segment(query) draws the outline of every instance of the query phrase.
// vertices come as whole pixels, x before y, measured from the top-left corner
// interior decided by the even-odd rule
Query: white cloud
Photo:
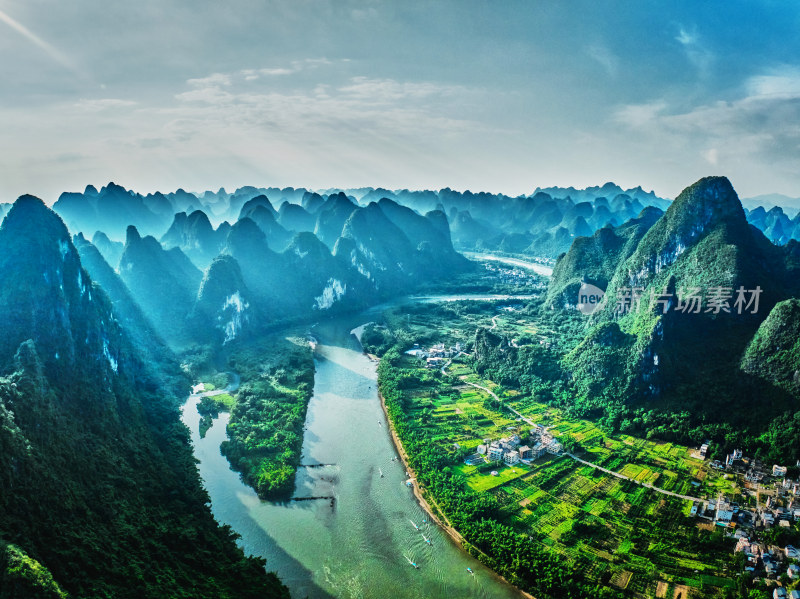
[[[268,67],[257,69],[243,69],[238,73],[244,77],[245,81],[255,81],[263,77],[270,77],[291,75],[306,70],[311,70],[323,66],[333,65],[334,62],[324,57],[320,58],[309,58],[301,60],[295,60],[291,62],[289,67]],[[349,62],[349,59],[342,59],[338,62]]]
[[[675,39],[685,46],[691,46],[697,42],[697,37],[696,33],[690,33],[682,27],[680,27],[679,32]]]
[[[626,105],[618,109],[613,116],[614,122],[634,128],[641,128],[652,123],[657,118],[660,113],[666,109],[667,105],[664,101],[656,101],[651,103]]]
[[[297,71],[295,69],[283,68],[263,68],[258,70],[258,74],[268,76],[273,76],[288,75]]]
[[[109,109],[126,108],[132,107],[138,105],[135,101],[112,98],[106,98],[102,99],[82,99],[75,104],[76,107],[87,111],[97,112]]]
[[[681,25],[675,40],[680,43],[688,59],[698,71],[701,76],[706,76],[714,61],[714,54],[709,50],[694,27],[691,31]]]
[[[800,68],[792,66],[782,66],[766,74],[751,77],[746,81],[745,86],[750,96],[800,96]]]
[[[617,75],[619,64],[619,58],[606,47],[601,45],[594,45],[587,48],[587,54],[602,66],[610,76],[614,77]]]
[[[612,114],[611,124],[623,126],[617,143],[625,145],[631,155],[637,152],[631,148],[638,145],[642,160],[644,156],[696,177],[707,174],[708,165],[715,167],[715,171],[759,185],[744,193],[751,193],[765,185],[764,176],[769,173],[768,186],[796,184],[797,174],[800,170],[800,79],[797,72],[790,69],[778,69],[755,76],[745,82],[743,96],[729,101],[714,101],[684,110],[660,100],[645,104],[622,106]]]
[[[211,86],[227,86],[231,85],[231,75],[220,73],[214,73],[214,74],[201,78],[196,78],[187,80],[187,84],[192,87],[203,88]]]

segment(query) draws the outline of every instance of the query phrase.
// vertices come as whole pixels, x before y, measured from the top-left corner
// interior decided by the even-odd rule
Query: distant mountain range
[[[573,325],[578,342],[557,360],[539,345],[517,346],[486,330],[476,334],[475,357],[521,368],[530,391],[560,392],[572,409],[604,417],[609,425],[623,411],[634,420],[652,417],[655,406],[704,428],[679,433],[726,442],[736,427],[769,430],[771,444],[797,455],[794,428],[772,426],[777,414],[796,412],[800,385],[800,221],[777,207],[744,209],[727,178],[709,177],[690,186],[671,203],[639,188],[624,190],[612,183],[582,190],[549,188],[521,197],[455,191],[309,190],[247,187],[232,191],[140,195],[114,184],[62,195],[51,210],[29,195],[0,208],[0,304],[4,315],[0,349],[0,573],[15,572],[13,596],[101,596],[286,597],[286,589],[254,559],[245,558],[229,532],[214,523],[178,414],[177,399],[189,386],[173,350],[199,347],[217,348],[273,327],[360,308],[475,268],[457,250],[489,250],[556,258],[552,279],[540,305],[544,314],[576,317],[581,289],[590,284],[605,292],[606,303]],[[547,364],[551,386],[534,386],[542,364]],[[686,307],[700,293],[696,311]]]
[[[800,198],[795,198],[780,194],[775,193],[771,194],[766,194],[742,199],[742,203],[745,209],[751,210],[761,206],[768,210],[774,207],[779,207],[788,213],[794,214],[800,210]]]
[[[54,207],[81,237],[75,238],[100,278],[116,286],[109,273],[116,272],[128,296],[171,347],[183,347],[198,340],[221,341],[315,314],[355,310],[381,298],[412,291],[416,287],[474,266],[454,250],[447,216],[439,209],[422,214],[388,199],[360,204],[340,191],[324,196],[302,190],[278,190],[283,201],[277,210],[266,194],[277,190],[244,188],[228,195],[223,191],[198,197],[182,192],[141,196],[112,183],[98,191],[90,187],[82,194],[63,194]],[[236,216],[214,226],[209,216]],[[124,243],[116,240],[124,230]],[[287,196],[302,203],[289,203]]]

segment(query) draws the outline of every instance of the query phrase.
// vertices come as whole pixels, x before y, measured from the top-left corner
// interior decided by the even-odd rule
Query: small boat
[[[430,540],[423,534],[423,538],[427,544],[431,545],[432,544]]]
[[[419,528],[414,522],[410,520],[411,523],[413,527],[417,530],[419,530]]]
[[[467,567],[467,571],[472,575],[474,575],[474,571],[469,567]]]
[[[384,476],[383,472],[382,474],[382,469],[379,468],[380,478],[383,478]]]

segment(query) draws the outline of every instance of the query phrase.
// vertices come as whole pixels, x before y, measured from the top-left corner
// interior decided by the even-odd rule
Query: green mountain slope
[[[243,557],[230,530],[215,523],[197,473],[186,430],[180,422],[176,399],[165,384],[152,384],[158,377],[137,351],[104,291],[91,281],[61,219],[36,198],[24,196],[17,201],[0,227],[0,306],[6,316],[0,341],[0,500],[0,595],[17,588],[21,596],[59,597],[62,591],[73,597],[157,598],[166,597],[287,597],[287,591],[273,575],[265,575],[262,561]]]
[[[745,372],[787,389],[796,394],[800,392],[800,299],[794,298],[778,303],[770,312],[748,345],[742,357],[741,366]]]
[[[567,253],[559,257],[554,267],[552,276],[548,287],[545,303],[547,308],[573,306],[577,303],[578,291],[583,281],[605,289],[613,276],[618,264],[629,257],[635,250],[639,241],[664,212],[656,208],[648,207],[635,219],[631,220],[616,228],[606,227],[598,230],[590,237],[579,237],[575,239]]]

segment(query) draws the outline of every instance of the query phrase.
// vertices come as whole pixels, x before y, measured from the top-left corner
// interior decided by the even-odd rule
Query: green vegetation
[[[69,596],[60,588],[50,572],[37,561],[29,556],[17,546],[11,544],[0,547],[0,597],[4,599],[18,597],[28,597],[38,599],[65,599]]]
[[[692,503],[645,489],[640,483],[656,484],[681,493],[717,493],[728,481],[706,471],[699,460],[692,459],[685,447],[650,442],[625,435],[610,436],[592,422],[572,420],[556,409],[510,393],[509,401],[579,452],[584,448],[585,458],[635,479],[629,482],[581,465],[566,457],[542,457],[532,466],[465,466],[462,459],[486,438],[496,439],[518,429],[525,443],[526,430],[512,413],[492,406],[486,393],[422,367],[416,358],[404,357],[394,348],[384,354],[379,369],[379,381],[390,415],[424,489],[484,562],[538,597],[622,597],[622,590],[651,594],[659,581],[706,587],[708,596],[724,596],[724,589],[735,587],[735,581],[724,574],[732,559],[732,545],[721,534],[700,528],[686,515]],[[701,488],[691,485],[697,476],[704,478]],[[478,380],[473,373],[462,380]]]
[[[464,535],[469,550],[506,577],[539,597],[604,597],[635,593],[654,597],[660,582],[672,591],[683,586],[704,597],[759,596],[759,586],[740,576],[742,568],[735,565],[731,542],[721,531],[689,517],[692,502],[647,489],[644,484],[691,497],[716,498],[720,493],[739,498],[741,481],[708,467],[681,440],[699,446],[707,429],[689,429],[690,414],[610,404],[612,409],[596,413],[570,401],[559,358],[580,340],[580,321],[570,315],[538,310],[536,302],[518,311],[498,311],[506,302],[417,304],[385,312],[382,322],[367,327],[362,338],[365,348],[382,356],[378,379],[392,419],[430,502]],[[503,405],[515,408],[529,419],[544,426],[577,456],[631,479],[618,478],[562,457],[545,456],[528,466],[465,465],[463,459],[487,438],[496,439],[517,429],[525,442],[528,428]],[[438,369],[425,369],[422,360],[401,353],[416,343],[423,348],[442,342],[448,347],[460,341],[466,353],[453,359],[444,377]],[[798,425],[792,417],[773,421],[773,437],[750,437],[765,452],[778,436],[787,443]],[[465,384],[481,384],[502,396],[502,406],[487,393]],[[719,456],[726,445],[712,442],[710,454]],[[523,332],[531,336],[526,344],[519,345]],[[527,572],[539,572],[535,580]]]
[[[241,385],[234,396],[226,393],[203,398],[197,408],[203,416],[201,431],[221,410],[230,411],[231,416],[227,429],[228,438],[221,447],[223,453],[248,485],[252,486],[262,498],[286,498],[293,492],[295,473],[300,460],[306,410],[313,391],[314,364],[310,348],[303,338],[270,336],[257,340],[234,343],[229,351],[228,367],[241,376]]]
[[[52,596],[135,598],[193,598],[286,597],[288,592],[274,574],[265,574],[265,560],[246,557],[235,544],[236,534],[215,522],[192,455],[188,432],[180,422],[179,401],[188,384],[177,368],[166,378],[158,368],[178,363],[165,347],[155,342],[149,349],[139,346],[144,338],[127,334],[128,317],[114,318],[117,313],[105,292],[91,282],[63,223],[38,199],[25,196],[16,202],[0,227],[0,303],[5,317],[0,344],[0,562],[0,597]],[[167,354],[168,360],[155,366],[151,360]]]

